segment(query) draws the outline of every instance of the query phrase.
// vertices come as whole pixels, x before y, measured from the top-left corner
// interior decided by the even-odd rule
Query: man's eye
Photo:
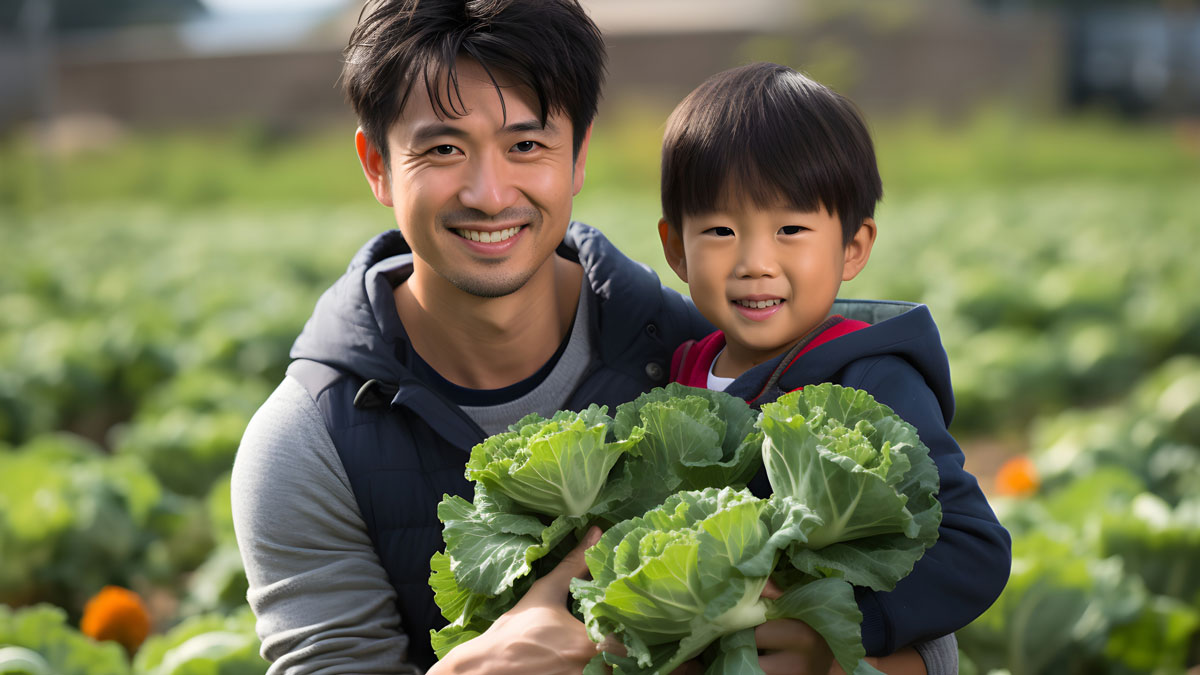
[[[722,237],[733,236],[734,232],[731,228],[718,226],[716,227],[710,228],[707,232],[716,236]]]
[[[519,153],[529,153],[536,149],[537,145],[536,142],[527,140],[516,143],[512,148]]]
[[[442,156],[446,156],[453,155],[458,149],[451,145],[440,145],[433,148],[432,151],[435,154]]]
[[[802,231],[806,229],[802,226],[792,225],[787,226],[780,227],[780,232],[785,235],[793,235],[798,234]]]

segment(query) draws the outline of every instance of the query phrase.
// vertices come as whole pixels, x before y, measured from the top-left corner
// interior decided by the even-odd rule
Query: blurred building
[[[1147,7],[1102,7],[1072,13],[1067,19],[1068,41],[1067,98],[1072,105],[1111,104],[1130,116],[1153,112],[1200,115],[1200,12]]]
[[[914,108],[952,116],[998,100],[1036,109],[1052,109],[1066,100],[1080,101],[1122,90],[1122,82],[1133,83],[1141,108],[1153,107],[1154,93],[1166,87],[1161,70],[1166,59],[1195,60],[1200,52],[1200,19],[1185,30],[1139,18],[1146,39],[1122,37],[1131,24],[1117,15],[1083,21],[1027,6],[993,6],[973,0],[741,0],[583,0],[609,41],[610,65],[605,107],[630,98],[670,106],[709,74],[751,60],[772,60],[794,66],[852,96],[871,116],[896,114]],[[342,47],[357,18],[360,4],[348,1],[343,10],[320,16],[268,16],[228,20],[202,19],[183,24],[76,33],[38,40],[22,32],[0,34],[0,128],[37,116],[99,116],[134,128],[223,123],[252,119],[290,128],[351,119],[338,86]],[[1179,33],[1178,46],[1162,56],[1162,31]]]

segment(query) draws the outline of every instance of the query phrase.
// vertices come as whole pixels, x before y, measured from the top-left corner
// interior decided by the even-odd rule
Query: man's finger
[[[755,628],[755,637],[758,648],[765,650],[777,650],[784,649],[794,651],[807,651],[814,646],[819,638],[818,634],[809,626],[803,622],[792,619],[776,619],[763,623]]]
[[[525,596],[540,601],[561,605],[566,602],[571,580],[575,578],[582,578],[588,574],[585,551],[599,540],[602,531],[597,527],[592,527],[578,545],[550,572],[534,583]]]
[[[627,656],[627,648],[615,635],[610,633],[601,642],[596,645],[596,650],[600,652],[605,652],[620,656]]]

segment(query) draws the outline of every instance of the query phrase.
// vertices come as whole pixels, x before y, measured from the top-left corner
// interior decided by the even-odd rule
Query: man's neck
[[[418,266],[408,280],[393,289],[396,307],[413,348],[430,367],[454,384],[473,389],[497,389],[514,384],[531,376],[552,357],[569,330],[576,311],[583,274],[580,265],[553,255],[517,292],[499,298],[482,298],[462,291]]]

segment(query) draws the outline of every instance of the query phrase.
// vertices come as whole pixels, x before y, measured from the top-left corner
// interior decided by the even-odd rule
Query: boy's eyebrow
[[[440,121],[423,123],[416,127],[412,133],[411,142],[415,145],[422,145],[441,137],[449,137],[459,139],[466,139],[470,134],[461,128]],[[503,127],[501,131],[508,134],[535,132],[543,132],[554,133],[557,129],[553,122],[548,119],[544,126],[540,120],[532,119],[512,123]]]

